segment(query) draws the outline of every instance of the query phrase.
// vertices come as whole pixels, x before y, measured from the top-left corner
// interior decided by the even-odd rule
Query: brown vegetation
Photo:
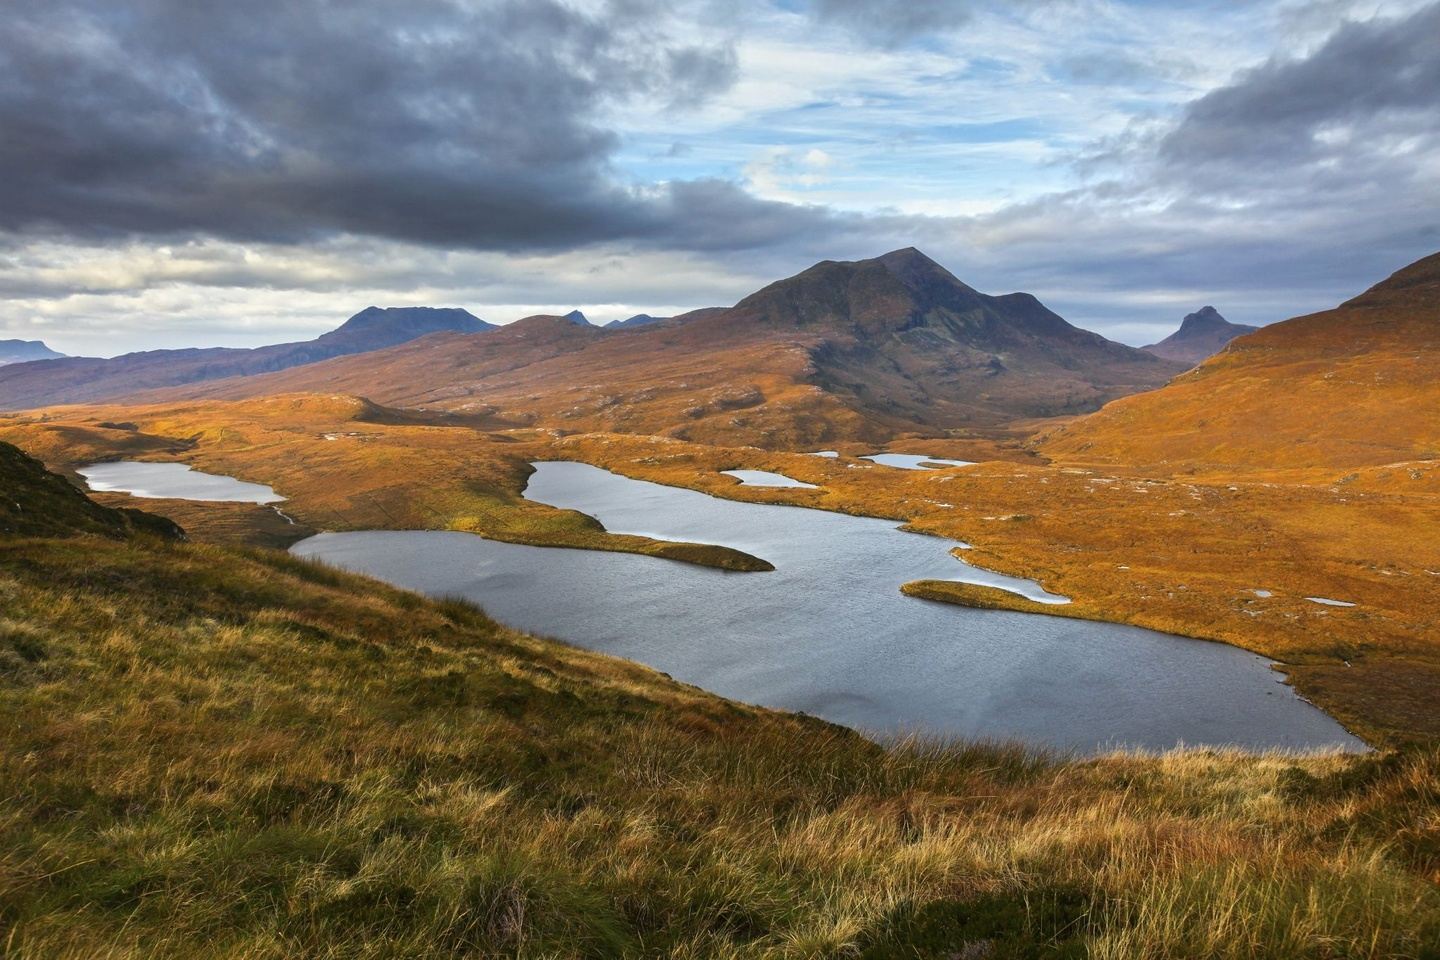
[[[337,394],[39,411],[0,420],[0,434],[61,470],[102,458],[174,459],[276,487],[299,524],[319,529],[447,527],[523,542],[672,554],[698,548],[609,535],[589,518],[520,497],[532,459],[573,459],[722,496],[891,517],[917,531],[969,541],[966,560],[1037,580],[1075,602],[1037,612],[1122,621],[1238,644],[1282,660],[1298,689],[1385,750],[1369,756],[1257,756],[1211,751],[1066,760],[1005,746],[907,744],[886,748],[820,722],[729,703],[640,667],[506,630],[465,604],[436,602],[267,551],[178,542],[164,523],[98,505],[16,452],[0,446],[0,783],[0,910],[6,954],[24,958],[373,956],[674,957],[1399,957],[1433,960],[1440,937],[1439,756],[1420,741],[1440,734],[1440,491],[1427,411],[1434,383],[1411,377],[1399,335],[1424,337],[1437,260],[1334,312],[1293,322],[1304,351],[1266,330],[1193,375],[1240,407],[1263,395],[1249,380],[1273,378],[1335,424],[1328,435],[1280,405],[1271,441],[1246,437],[1227,449],[1199,410],[1191,379],[1054,430],[1039,456],[1004,436],[904,442],[897,451],[991,461],[970,467],[906,472],[858,460],[857,428],[837,459],[622,433],[565,434],[515,422],[516,411],[458,403],[454,414],[400,410]],[[718,440],[763,422],[765,444],[816,437],[792,409],[769,407],[786,380],[727,392],[693,419]],[[141,501],[180,518],[199,540],[284,542],[264,508]],[[906,585],[913,596],[1024,609],[1002,592],[932,581]],[[778,470],[817,489],[740,487],[721,469]],[[1128,404],[1152,404],[1160,434],[1148,447],[1125,434]],[[1355,378],[1373,378],[1396,423],[1343,402],[1371,395]],[[636,409],[637,425],[674,409],[675,393]],[[766,355],[780,364],[806,355],[793,343]],[[571,336],[538,322],[513,335]],[[1310,595],[1354,601],[1349,609],[1314,604]],[[1379,367],[1342,342],[1355,333]]]
[[[531,434],[494,434],[440,418],[435,426],[404,411],[388,411],[364,400],[346,397],[288,396],[231,404],[189,404],[172,407],[68,408],[0,420],[0,439],[11,439],[64,474],[90,461],[129,458],[184,461],[204,471],[263,481],[289,500],[280,506],[297,527],[293,530],[272,509],[230,504],[187,503],[173,513],[192,535],[212,542],[281,544],[305,530],[446,529],[469,531],[502,541],[632,552],[748,572],[772,569],[767,562],[724,546],[660,542],[646,537],[609,535],[591,517],[527,501],[519,495],[532,468],[518,449],[536,450]],[[167,501],[133,501],[157,510]]]
[[[515,420],[545,422],[579,395],[537,396],[537,370],[475,353],[461,337],[437,355],[425,341],[392,350],[395,383],[423,383],[444,358],[532,405],[527,414],[451,397],[452,412],[401,410],[342,395],[48,410],[0,422],[0,433],[60,469],[103,457],[181,458],[202,468],[267,483],[292,499],[286,513],[316,529],[423,528],[471,530],[500,540],[675,554],[675,548],[608,535],[588,518],[531,503],[520,496],[533,459],[574,458],[640,477],[740,499],[791,503],[893,518],[921,531],[971,542],[968,561],[1034,579],[1075,601],[1065,612],[1237,644],[1279,660],[1300,690],[1371,741],[1440,735],[1440,483],[1436,304],[1440,256],[1420,262],[1335,311],[1278,325],[1236,341],[1224,353],[1164,390],[1116,402],[1092,417],[1050,424],[1038,451],[1024,452],[1011,437],[894,441],[912,452],[995,461],[957,470],[906,472],[852,459],[867,450],[854,440],[829,443],[847,455],[838,459],[618,433],[577,434],[513,424]],[[763,447],[816,438],[798,409],[808,403],[815,422],[863,437],[866,427],[838,400],[765,363],[805,365],[807,323],[834,312],[818,296],[852,265],[820,265],[827,283],[781,284],[760,293],[730,329],[760,363],[743,389],[732,381],[693,419],[675,408],[695,398],[689,377],[734,378],[734,370],[710,369],[716,357],[669,347],[725,313],[615,335],[658,373],[652,394],[620,397],[570,419],[576,426],[619,422],[628,430],[752,434]],[[580,369],[599,377],[614,357],[596,348],[608,335],[555,318],[539,318],[481,337],[589,359]],[[849,321],[872,334],[894,307],[883,277],[845,290]],[[817,485],[813,491],[739,487],[718,471],[738,467],[774,470]],[[777,300],[792,307],[785,338],[757,340],[745,327],[771,328]],[[196,535],[236,539],[191,507],[184,520]],[[346,372],[347,359],[306,369]],[[1343,599],[1354,607],[1324,606],[1308,597]],[[396,398],[409,404],[435,401],[410,392]]]

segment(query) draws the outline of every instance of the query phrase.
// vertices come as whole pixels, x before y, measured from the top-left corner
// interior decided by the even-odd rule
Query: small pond
[[[880,465],[911,470],[922,470],[969,466],[975,465],[975,462],[931,457],[923,455],[895,453],[884,453],[861,457]]]
[[[91,490],[101,492],[119,492],[146,499],[176,499],[213,502],[246,502],[258,504],[282,503],[286,498],[279,495],[269,486],[239,480],[226,476],[200,472],[183,463],[158,463],[134,461],[118,461],[92,464],[77,469]]]
[[[816,485],[796,480],[785,475],[768,471],[737,469],[721,471],[726,475],[734,477],[741,481],[741,485],[746,486],[780,488],[795,488],[816,489]]]

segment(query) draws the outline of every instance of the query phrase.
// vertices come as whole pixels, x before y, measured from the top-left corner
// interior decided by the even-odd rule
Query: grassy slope
[[[435,602],[269,552],[85,535],[64,539],[0,538],[0,916],[7,956],[27,958],[160,957],[737,957],[760,956],[1434,957],[1440,937],[1440,851],[1434,840],[1440,753],[1305,758],[1199,752],[1062,762],[1003,747],[914,745],[886,750],[821,722],[734,705],[634,665],[504,630],[467,605]]]
[[[1330,478],[1391,464],[1409,465],[1422,476],[1411,477],[1408,470],[1393,470],[1392,489],[1440,493],[1431,473],[1440,452],[1440,253],[1415,263],[1334,310],[1288,320],[1232,342],[1227,349],[1164,388],[1115,401],[1097,413],[1052,432],[1040,444],[1046,454],[1072,462],[1142,464],[1170,472],[1252,474],[1313,471]]]
[[[0,535],[19,536],[50,536],[78,532],[122,539],[139,532],[165,537],[178,537],[182,533],[176,526],[163,518],[132,509],[108,509],[97,505],[64,478],[46,471],[43,464],[10,444],[0,443]]]

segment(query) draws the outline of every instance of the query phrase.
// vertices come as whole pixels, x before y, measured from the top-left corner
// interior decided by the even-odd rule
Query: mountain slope
[[[439,602],[273,552],[102,538],[0,539],[0,783],[0,871],[7,957],[59,960],[212,960],[272,957],[907,957],[1423,957],[1440,925],[1432,815],[1440,757],[1433,748],[1359,756],[1257,756],[1219,750],[1065,760],[1002,745],[875,744],[846,729],[724,700],[640,666],[506,629],[464,602]]]
[[[1341,469],[1440,459],[1440,253],[1413,264],[1335,309],[1274,324],[1232,342],[1225,350],[1161,390],[1116,401],[1101,411],[1051,434],[1040,443],[1044,453],[1074,460],[1250,469]]]
[[[31,341],[12,339],[8,340],[0,340],[0,366],[31,361],[63,358],[65,355],[51,349],[42,341],[37,340]]]
[[[1158,343],[1140,349],[1165,359],[1195,365],[1217,353],[1237,337],[1257,331],[1260,327],[1230,323],[1212,306],[1205,306],[1200,310],[1185,317],[1177,331]]]
[[[1109,399],[1162,384],[1182,367],[1075,328],[1025,293],[992,298],[968,288],[920,252],[906,249],[874,260],[824,263],[765,288],[729,309],[706,309],[620,333],[552,318],[531,318],[484,337],[439,336],[386,350],[275,374],[145,395],[147,402],[197,398],[239,399],[269,394],[314,391],[361,394],[389,406],[424,406],[489,412],[517,424],[659,434],[710,442],[741,442],[782,449],[846,439],[879,441],[907,431],[992,430],[1013,420],[1093,410]]]
[[[0,369],[0,409],[19,409],[58,404],[90,402],[131,395],[146,390],[236,376],[249,376],[313,363],[333,357],[377,350],[440,331],[481,332],[495,328],[460,308],[368,308],[348,319],[342,326],[310,341],[281,344],[251,349],[229,348],[161,350],[133,353],[111,359],[69,358],[14,365]]]

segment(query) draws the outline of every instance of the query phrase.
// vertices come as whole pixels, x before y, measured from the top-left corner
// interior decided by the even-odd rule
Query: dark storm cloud
[[[1342,24],[1316,52],[1302,59],[1274,59],[1188,105],[1180,122],[1160,143],[1160,159],[1177,166],[1281,164],[1291,167],[1365,149],[1367,141],[1413,129],[1422,134],[1435,134],[1440,91],[1440,3],[1401,18]]]
[[[26,0],[8,12],[0,50],[0,230],[38,230],[78,237],[200,234],[240,240],[288,241],[346,232],[424,243],[483,248],[551,248],[619,238],[684,243],[704,230],[687,216],[688,199],[704,200],[707,189],[638,191],[618,183],[608,165],[617,137],[594,120],[610,105],[640,98],[689,107],[733,83],[737,61],[728,46],[677,42],[669,38],[664,0],[617,0],[589,15],[552,0],[414,0],[403,5],[380,0],[335,4],[314,0],[128,0]],[[731,220],[755,216],[780,230],[807,229],[805,214],[782,226],[768,204],[732,195]]]

